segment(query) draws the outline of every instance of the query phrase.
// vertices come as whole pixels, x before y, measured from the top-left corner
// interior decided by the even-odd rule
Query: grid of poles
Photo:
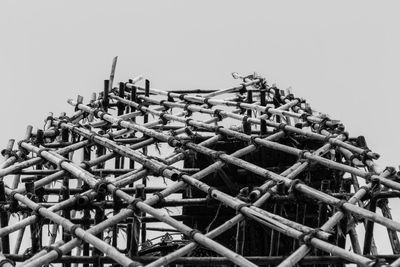
[[[397,233],[400,229],[400,223],[392,219],[387,199],[399,197],[399,175],[392,166],[379,172],[374,162],[380,155],[369,150],[363,137],[350,137],[340,122],[312,110],[305,101],[268,84],[265,79],[256,75],[237,77],[243,81],[236,87],[219,90],[160,90],[152,88],[148,79],[140,87],[141,77],[113,86],[113,70],[110,79],[104,81],[104,89],[85,104],[82,97],[67,102],[75,109],[71,116],[49,114],[45,121],[44,129],[33,131],[31,126],[27,127],[24,139],[15,144],[11,139],[2,153],[5,159],[0,168],[0,233],[1,243],[0,266],[15,266],[21,263],[25,266],[42,266],[54,263],[70,266],[231,266],[294,266],[298,264],[318,266],[328,265],[341,266],[348,263],[354,263],[359,266],[400,266],[400,245]],[[208,205],[221,206],[234,211],[232,217],[216,225],[210,220],[207,231],[197,229],[196,225],[185,224],[184,206],[202,209]],[[247,220],[260,225],[269,233],[270,250],[260,255],[246,255],[243,247],[247,244],[244,235]],[[290,166],[270,168],[251,160],[251,155],[262,149],[278,152],[295,159]],[[241,189],[223,170],[231,165],[258,177],[257,183]],[[375,223],[387,228],[387,239],[393,253],[389,255],[379,255],[373,236]],[[317,168],[328,169],[333,176],[320,181],[318,189],[306,173]],[[181,164],[194,156],[209,158],[211,163],[202,168]],[[235,247],[230,247],[218,241],[218,237],[235,228]],[[201,181],[206,177],[218,172],[226,187],[220,188]],[[239,142],[242,147],[231,153],[217,148],[217,144],[230,144]],[[286,216],[283,205],[297,206],[295,216]],[[292,241],[283,254],[280,242],[284,236]],[[314,216],[316,223],[308,225],[306,221],[307,212]],[[192,254],[200,248],[213,252],[205,255]],[[319,210],[305,210],[306,203],[314,203]],[[364,236],[360,237],[356,227],[365,227]],[[318,145],[315,149],[307,149],[306,141]],[[172,207],[182,207],[174,213],[166,212]],[[331,187],[329,179],[335,179],[337,186]],[[269,202],[275,209],[265,208]],[[196,197],[190,193],[197,189]]]

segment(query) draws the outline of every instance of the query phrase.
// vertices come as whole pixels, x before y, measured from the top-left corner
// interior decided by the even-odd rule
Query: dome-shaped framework
[[[265,79],[254,75],[239,78],[244,81],[239,86],[222,90],[159,90],[151,88],[147,79],[143,88],[137,85],[140,79],[130,80],[113,88],[111,75],[102,92],[84,105],[82,97],[67,102],[76,110],[69,116],[48,116],[44,130],[33,131],[29,126],[25,138],[18,143],[18,150],[13,150],[14,140],[10,141],[3,153],[5,160],[1,166],[0,209],[1,266],[11,266],[16,262],[23,262],[25,266],[41,266],[50,263],[61,263],[65,266],[109,266],[117,264],[124,266],[214,266],[292,266],[297,264],[319,266],[333,265],[340,266],[350,262],[364,267],[394,262],[392,266],[399,266],[400,243],[396,232],[400,230],[400,223],[392,220],[387,198],[399,197],[400,184],[394,167],[378,172],[373,160],[379,156],[369,150],[363,137],[349,137],[342,124],[312,110],[305,101],[268,84]],[[393,255],[377,255],[377,246],[374,242],[373,232],[376,222],[387,229],[388,242],[393,250]],[[365,226],[365,237],[355,230]]]

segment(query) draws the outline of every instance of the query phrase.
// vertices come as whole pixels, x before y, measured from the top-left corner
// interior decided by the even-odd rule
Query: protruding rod
[[[110,75],[110,79],[109,88],[110,92],[112,90],[113,82],[115,74],[116,68],[118,57],[118,56],[114,57],[113,59]]]
[[[248,91],[247,94],[247,103],[251,104],[252,102],[253,104],[253,96],[252,91]],[[253,110],[249,109],[247,111],[247,116],[250,117],[252,116],[252,111]]]
[[[106,111],[108,111],[109,101],[109,87],[110,81],[108,80],[104,80],[104,83],[103,98],[102,104],[104,111],[108,112]]]
[[[43,144],[44,140],[44,133],[42,129],[38,129],[37,131],[36,138],[36,143],[39,144]]]
[[[45,121],[45,124],[44,129],[47,130],[51,127],[53,119],[53,114],[54,113],[50,112],[47,117]]]
[[[262,89],[260,92],[260,101],[261,106],[266,106],[266,91]],[[262,118],[260,127],[261,135],[265,135],[267,131],[267,127],[265,119],[263,119]],[[261,115],[264,115],[264,113],[261,113]]]
[[[5,149],[1,151],[2,157],[3,155],[5,160],[6,160],[11,156],[11,152],[13,148],[15,141],[15,139],[10,139],[7,144],[6,148]]]
[[[119,83],[119,88],[118,95],[119,97],[124,98],[125,92],[125,84],[122,82]],[[119,102],[117,103],[118,111],[117,115],[119,116],[123,114],[124,112],[124,108],[125,108],[123,103],[121,102]]]
[[[28,124],[25,134],[24,139],[27,140],[31,137],[33,128],[33,126],[29,125]]]

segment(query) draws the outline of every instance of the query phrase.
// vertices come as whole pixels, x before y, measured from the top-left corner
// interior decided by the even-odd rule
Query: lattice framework
[[[25,266],[38,266],[60,262],[65,266],[79,263],[98,266],[116,263],[125,266],[159,266],[171,263],[186,265],[233,264],[240,266],[274,265],[293,266],[298,263],[323,265],[328,264],[342,265],[348,261],[363,266],[384,265],[385,261],[399,267],[400,244],[396,232],[400,230],[400,223],[392,220],[387,199],[399,196],[400,185],[396,170],[390,166],[380,173],[373,161],[380,156],[369,150],[363,137],[351,138],[340,122],[312,110],[305,101],[267,84],[265,79],[256,75],[241,77],[243,83],[236,87],[220,90],[175,91],[153,89],[147,79],[143,88],[138,85],[140,77],[113,87],[114,70],[98,97],[94,94],[88,104],[83,104],[83,97],[67,101],[76,109],[71,116],[50,114],[46,121],[44,130],[33,131],[29,125],[24,139],[18,142],[18,150],[12,150],[15,142],[11,139],[3,153],[5,160],[0,167],[1,189],[0,233],[2,248],[2,266],[14,266],[12,261],[23,262]],[[183,223],[187,214],[167,214],[163,208],[172,206],[189,207],[206,207],[211,203],[220,203],[237,213],[228,220],[208,228],[208,232],[200,232],[195,226]],[[278,249],[271,248],[262,255],[244,255],[246,241],[243,235],[246,221],[252,221],[269,229],[270,239],[277,242]],[[223,171],[229,165],[257,176],[259,184],[251,184],[231,194],[201,180],[217,172],[228,189],[237,184]],[[317,217],[316,225],[307,225],[296,211],[296,220],[280,211],[267,209],[264,205],[294,200],[300,203],[316,201],[319,211],[309,211]],[[292,165],[281,171],[282,165],[271,170],[250,159],[260,148],[278,151],[296,159]],[[373,234],[375,222],[386,227],[394,255],[377,255]],[[316,166],[327,169],[334,176],[317,182],[320,188],[305,178],[307,171]],[[214,162],[203,168],[182,166],[182,161],[199,154],[210,159]],[[235,249],[216,241],[217,237],[236,226],[237,230]],[[243,146],[232,154],[215,148],[216,144],[238,142]],[[280,256],[282,236],[291,237],[291,247],[287,249],[288,257]],[[357,236],[356,223],[364,223],[366,233],[362,248]],[[165,232],[160,243],[154,244],[148,241],[150,231]],[[200,246],[218,255],[189,256]],[[24,236],[30,240],[29,250],[20,255]],[[304,149],[304,142],[319,144],[317,149]],[[201,197],[191,197],[192,189],[201,192]],[[346,237],[350,237],[351,252],[346,247]],[[162,226],[150,226],[153,221],[164,222]],[[337,184],[334,191],[329,184],[329,178]],[[48,225],[50,233],[48,238],[42,225]],[[178,192],[185,198],[170,198]],[[376,214],[377,207],[382,211],[382,215]],[[18,236],[9,237],[14,231]]]

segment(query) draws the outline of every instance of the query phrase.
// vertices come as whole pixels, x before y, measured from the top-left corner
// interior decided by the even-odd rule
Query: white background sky
[[[21,138],[27,124],[42,127],[49,110],[58,115],[62,110],[71,113],[72,109],[65,101],[81,93],[87,100],[91,92],[102,91],[103,82],[109,75],[112,58],[118,54],[119,59],[115,81],[125,81],[140,73],[150,80],[155,88],[204,88],[208,89],[225,88],[238,83],[231,78],[230,72],[250,73],[254,71],[265,76],[270,84],[275,83],[282,89],[292,86],[294,95],[306,98],[313,108],[343,121],[352,136],[365,135],[370,148],[383,156],[378,162],[382,167],[389,165],[397,167],[400,163],[398,152],[400,148],[399,133],[398,101],[400,86],[399,76],[400,53],[400,29],[399,3],[395,1],[301,1],[60,1],[14,1],[2,0],[0,4],[0,78],[1,98],[0,111],[1,117],[0,146],[4,148],[9,138]]]
[[[305,98],[311,103],[312,107],[343,121],[352,135],[364,134],[371,148],[382,155],[381,166],[400,164],[397,154],[400,146],[398,135],[398,113],[400,45],[399,30],[400,23],[399,6],[395,1],[335,1],[335,4],[319,1],[84,1],[6,1],[0,1],[0,69],[2,102],[0,108],[2,119],[1,141],[4,146],[10,137],[21,137],[27,124],[41,127],[48,112],[72,111],[65,100],[81,94],[87,98],[91,92],[102,90],[103,79],[108,78],[112,57],[118,54],[119,58],[116,81],[125,80],[141,73],[152,81],[152,85],[158,88],[224,88],[236,84],[229,74],[234,71],[248,73],[255,71],[265,76],[270,83],[275,83],[283,89],[292,86],[295,94]]]

